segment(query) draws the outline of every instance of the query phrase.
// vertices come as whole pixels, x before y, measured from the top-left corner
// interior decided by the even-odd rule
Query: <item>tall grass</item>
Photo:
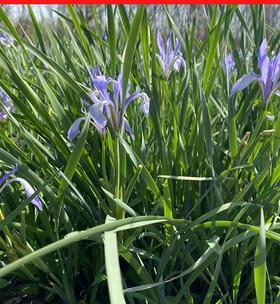
[[[8,172],[13,166],[19,166],[16,175],[25,179],[35,188],[43,203],[42,213],[33,207],[17,185],[7,187],[1,191],[0,234],[1,259],[0,280],[0,295],[12,295],[15,291],[53,303],[279,303],[279,259],[280,227],[279,216],[280,182],[279,139],[280,133],[279,97],[274,95],[267,108],[263,108],[259,86],[255,84],[229,98],[232,84],[245,73],[257,70],[257,51],[264,37],[269,39],[269,53],[273,56],[279,49],[279,32],[267,25],[263,6],[250,6],[252,24],[245,23],[238,6],[206,6],[204,20],[193,18],[192,25],[183,36],[165,7],[166,14],[173,36],[179,38],[186,68],[171,74],[168,80],[163,77],[157,58],[156,34],[151,29],[145,7],[139,6],[134,16],[129,17],[124,6],[107,6],[107,20],[99,20],[93,5],[94,27],[90,27],[78,7],[68,6],[68,15],[58,14],[59,28],[55,32],[44,20],[39,22],[31,7],[28,8],[36,36],[19,35],[13,23],[0,7],[1,31],[14,38],[12,47],[0,46],[1,86],[11,99],[16,109],[0,126],[0,164],[2,172]],[[81,127],[81,134],[70,143],[66,135],[74,120],[83,115],[80,110],[83,100],[90,102],[88,94],[91,90],[89,66],[99,66],[103,73],[115,79],[122,71],[124,93],[130,82],[131,92],[138,87],[150,97],[150,114],[145,119],[136,102],[127,109],[127,117],[135,136],[134,140],[128,135],[108,129],[104,137],[100,137],[89,116]],[[224,59],[230,51],[236,63],[236,73],[232,78],[224,72]],[[231,24],[236,16],[242,26],[241,39],[235,42]],[[197,24],[202,22],[208,26],[208,34],[204,41],[197,40]],[[266,114],[274,115],[274,120],[266,120]],[[107,33],[101,30],[107,21]]]

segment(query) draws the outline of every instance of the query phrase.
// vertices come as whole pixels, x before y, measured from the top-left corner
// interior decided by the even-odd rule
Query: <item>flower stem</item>
[[[101,140],[102,158],[102,171],[103,177],[107,182],[108,180],[106,170],[106,151],[105,140],[103,137]]]
[[[236,124],[235,117],[234,101],[230,98],[228,104],[228,122],[229,138],[229,142],[230,154],[231,158],[235,158],[235,155],[236,157],[238,151],[237,138]]]
[[[116,140],[115,155],[115,168],[116,175],[115,192],[115,196],[118,198],[120,198],[120,146],[119,139],[117,136]]]

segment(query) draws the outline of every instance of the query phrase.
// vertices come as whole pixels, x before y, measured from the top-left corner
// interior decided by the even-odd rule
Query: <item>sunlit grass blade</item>
[[[0,276],[1,278],[5,276],[26,264],[31,262],[52,252],[62,248],[70,245],[79,241],[85,240],[89,238],[101,236],[101,234],[107,231],[113,231],[118,228],[121,228],[117,231],[122,231],[122,226],[125,226],[125,229],[129,229],[133,228],[133,224],[139,223],[138,227],[158,223],[164,222],[167,220],[163,217],[149,216],[143,216],[141,217],[135,217],[116,221],[112,223],[108,223],[101,225],[82,231],[75,231],[66,236],[62,239],[52,243],[25,256],[8,265],[1,268],[0,271]]]
[[[110,304],[119,304],[117,303],[126,304],[124,297],[122,283],[121,273],[120,269],[119,260],[118,247],[117,236],[115,232],[108,231],[104,233],[104,245],[105,259],[107,278],[108,285],[110,298]],[[106,223],[109,223],[115,221],[115,219],[107,216]]]
[[[140,31],[141,23],[145,8],[145,6],[141,4],[138,8],[131,26],[123,57],[123,61],[122,74],[123,79],[122,88],[122,95],[124,99],[125,97],[131,69],[135,51],[137,43],[138,35]]]
[[[262,304],[266,303],[266,245],[265,226],[263,209],[261,207],[260,222],[260,231],[259,235],[255,253],[254,270],[254,277],[255,287],[257,299],[258,304]]]

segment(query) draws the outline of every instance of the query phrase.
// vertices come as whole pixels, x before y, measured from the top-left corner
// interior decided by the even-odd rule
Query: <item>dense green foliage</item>
[[[59,24],[55,32],[45,21],[38,22],[30,6],[29,11],[36,35],[30,38],[28,32],[20,36],[11,21],[0,7],[1,31],[14,38],[14,44],[0,47],[1,86],[10,97],[16,109],[0,125],[0,169],[5,173],[18,164],[17,176],[24,178],[35,188],[43,203],[43,211],[39,212],[26,198],[21,188],[16,183],[1,190],[0,234],[0,295],[18,289],[22,294],[35,295],[51,303],[280,303],[279,234],[280,165],[279,158],[280,130],[279,97],[274,95],[266,108],[263,104],[259,87],[256,83],[229,98],[229,92],[234,82],[245,73],[257,70],[257,51],[263,39],[267,36],[270,58],[280,49],[279,32],[267,26],[263,6],[251,6],[252,24],[246,24],[237,6],[206,6],[204,20],[193,19],[192,27],[181,30],[166,12],[171,31],[180,39],[182,55],[186,62],[186,68],[172,72],[167,81],[163,76],[157,58],[156,32],[151,32],[145,7],[139,6],[134,16],[128,16],[124,6],[107,6],[107,20],[100,20],[93,5],[94,26],[90,26],[77,7],[68,6],[68,16],[58,14]],[[88,94],[91,90],[89,66],[99,66],[103,74],[115,78],[121,70],[123,74],[123,93],[130,82],[132,92],[138,87],[150,97],[150,113],[146,119],[140,111],[137,102],[129,107],[126,114],[136,138],[122,132],[116,133],[110,128],[102,139],[88,117],[82,126],[80,135],[71,142],[67,139],[67,133],[73,121],[81,116],[81,99],[90,101]],[[224,72],[224,59],[230,51],[236,63],[236,73],[232,78]],[[197,40],[196,24],[202,22],[208,27],[208,34],[204,41]],[[235,41],[231,26],[233,18],[242,24],[241,40]],[[108,40],[102,39],[105,21]],[[274,116],[274,120],[267,120],[267,114]]]

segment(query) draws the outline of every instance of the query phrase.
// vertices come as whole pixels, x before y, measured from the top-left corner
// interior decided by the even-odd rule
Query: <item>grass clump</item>
[[[178,28],[165,7],[170,33],[153,32],[145,6],[138,6],[133,16],[127,15],[126,6],[110,6],[106,6],[107,20],[98,20],[96,7],[92,7],[94,26],[90,26],[79,7],[67,6],[67,14],[57,12],[58,24],[54,30],[45,20],[38,21],[31,6],[29,12],[35,35],[20,32],[0,7],[1,31],[0,58],[2,97],[0,144],[0,198],[0,249],[0,295],[16,289],[19,294],[51,303],[278,303],[280,296],[278,289],[279,277],[279,189],[280,173],[279,150],[280,120],[277,90],[280,67],[278,60],[279,42],[277,31],[266,24],[263,6],[251,6],[250,24],[244,22],[239,6],[206,6],[204,20],[193,18],[192,27],[185,29]],[[209,32],[204,40],[197,39],[197,22],[204,22]],[[236,39],[231,27],[234,20],[241,23],[240,39]]]

